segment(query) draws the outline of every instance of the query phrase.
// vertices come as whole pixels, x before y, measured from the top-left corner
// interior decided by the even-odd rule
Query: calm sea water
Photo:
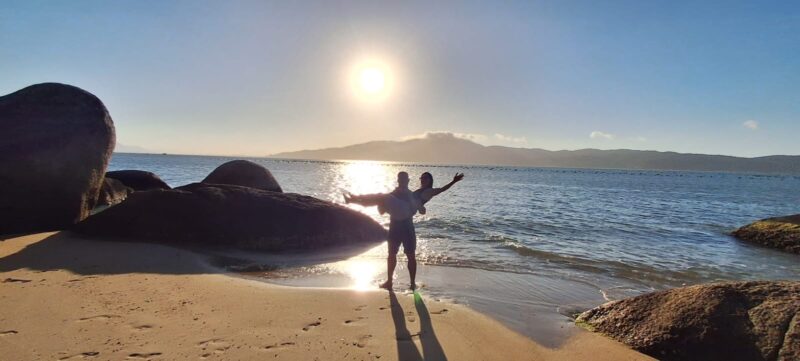
[[[609,300],[672,287],[722,280],[777,279],[800,280],[800,257],[741,242],[727,234],[737,227],[763,217],[800,213],[800,176],[666,171],[645,171],[421,165],[374,162],[321,162],[247,158],[268,168],[287,192],[301,193],[340,203],[342,191],[365,193],[389,191],[395,186],[395,174],[402,169],[412,174],[412,188],[418,186],[417,176],[426,170],[432,173],[438,186],[447,183],[457,171],[466,173],[466,179],[427,204],[428,214],[417,216],[418,256],[424,265],[417,276],[427,297],[466,303],[543,342],[556,342],[568,319],[564,316]],[[276,282],[295,285],[370,288],[385,275],[385,246],[381,246],[346,261],[282,261],[280,274],[271,278]],[[114,154],[109,170],[138,169],[153,171],[173,187],[199,181],[220,164],[235,158],[194,156]],[[353,206],[385,224],[389,221],[374,210]],[[401,285],[407,277],[401,264],[396,282]]]

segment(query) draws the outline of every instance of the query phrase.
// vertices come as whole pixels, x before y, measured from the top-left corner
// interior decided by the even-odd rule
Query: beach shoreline
[[[18,236],[0,241],[0,279],[4,280],[0,293],[0,350],[5,358],[17,360],[52,359],[257,359],[361,359],[365,360],[422,359],[500,359],[505,360],[528,359],[546,360],[577,359],[639,360],[649,358],[605,337],[580,331],[558,348],[547,348],[489,318],[462,305],[412,297],[408,294],[353,290],[288,287],[231,276],[210,265],[205,257],[190,251],[154,244],[87,240],[66,232]]]

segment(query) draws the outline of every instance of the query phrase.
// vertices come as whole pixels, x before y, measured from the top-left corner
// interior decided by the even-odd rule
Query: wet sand
[[[231,276],[210,265],[207,257],[193,252],[160,245],[88,240],[78,238],[68,233],[44,233],[1,240],[0,246],[0,358],[12,360],[56,359],[141,360],[222,359],[370,360],[644,360],[649,358],[607,338],[586,332],[577,332],[558,348],[547,348],[464,306],[389,292],[286,287]]]

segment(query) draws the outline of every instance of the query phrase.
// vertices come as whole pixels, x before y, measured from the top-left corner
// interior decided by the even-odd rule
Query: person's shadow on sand
[[[418,293],[414,292],[414,300],[420,324],[420,332],[415,334],[411,334],[406,325],[406,321],[404,311],[397,298],[396,294],[391,290],[389,294],[391,313],[394,322],[396,334],[398,356],[398,360],[448,360],[437,338],[432,326],[430,315],[421,297]],[[422,349],[421,354],[413,340],[416,336],[419,338]]]

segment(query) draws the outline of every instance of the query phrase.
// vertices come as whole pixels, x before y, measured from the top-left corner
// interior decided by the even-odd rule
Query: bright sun
[[[390,97],[390,93],[394,93],[394,74],[390,71],[391,67],[387,63],[378,60],[370,59],[354,64],[349,73],[349,81],[356,99],[365,104],[382,104]]]
[[[368,94],[377,94],[383,91],[386,85],[386,75],[381,69],[374,67],[365,67],[359,71],[359,85],[364,92]]]

